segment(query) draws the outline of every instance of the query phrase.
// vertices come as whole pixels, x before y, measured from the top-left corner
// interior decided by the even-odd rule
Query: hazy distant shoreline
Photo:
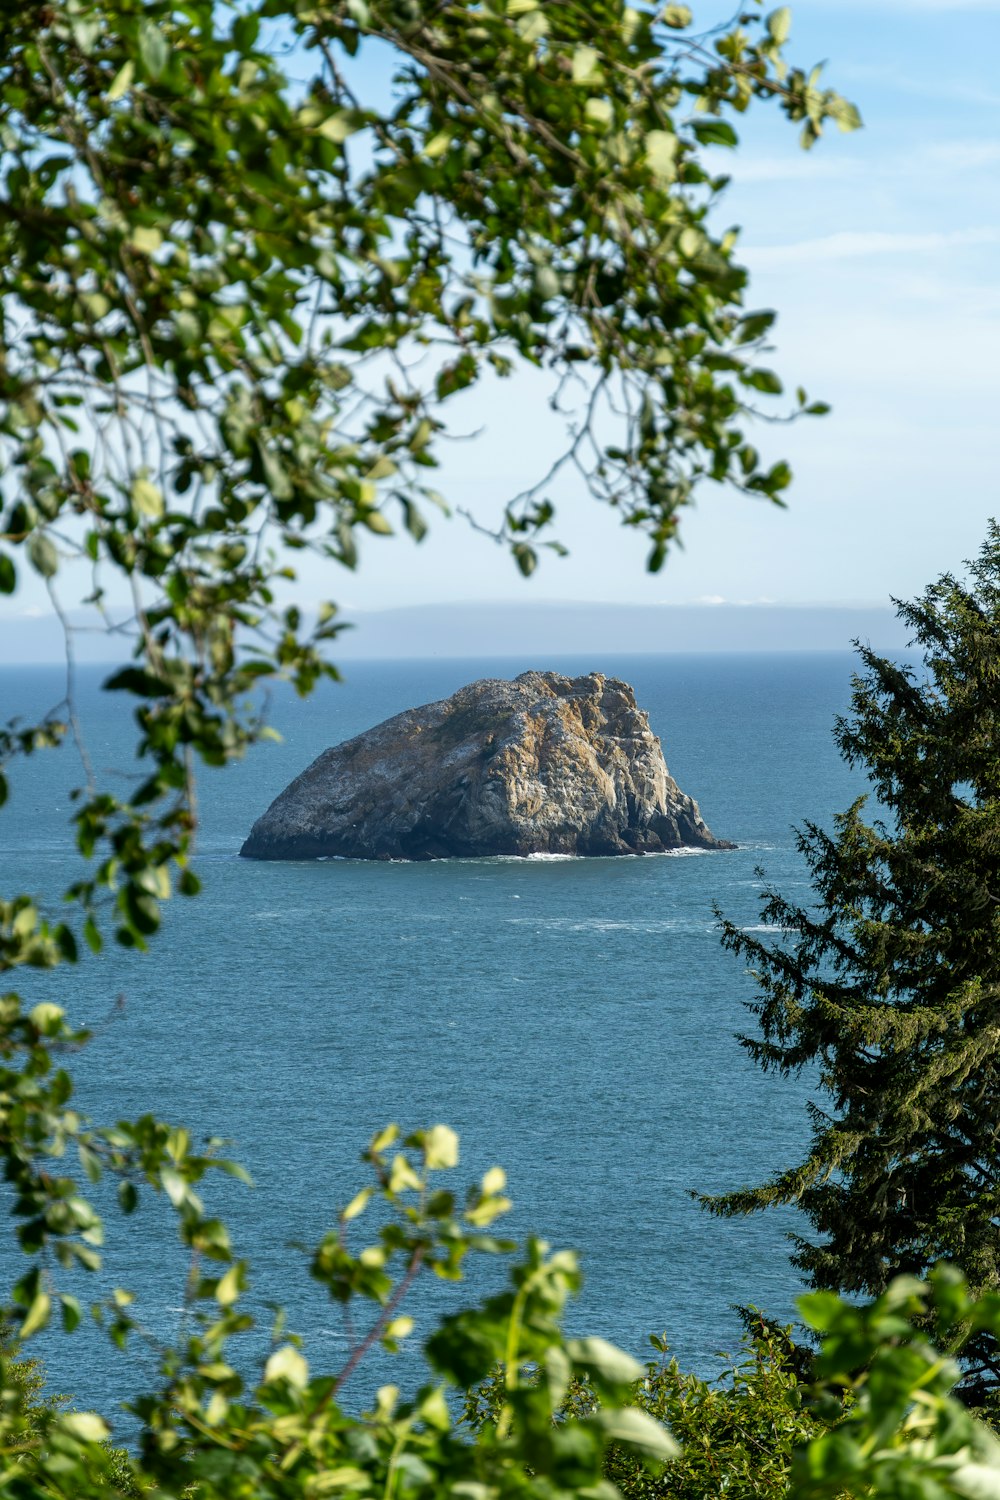
[[[857,638],[880,651],[898,652],[907,645],[907,631],[889,606],[760,604],[633,605],[512,601],[498,603],[432,604],[371,611],[344,609],[343,616],[353,625],[332,643],[329,655],[342,660],[457,658],[530,654],[534,657],[586,653],[645,655],[709,652],[764,652],[849,651]],[[0,614],[0,645],[7,663],[39,664],[63,660],[63,639],[60,624],[53,615],[22,616]],[[73,637],[78,661],[118,661],[129,655],[121,637],[83,629]]]

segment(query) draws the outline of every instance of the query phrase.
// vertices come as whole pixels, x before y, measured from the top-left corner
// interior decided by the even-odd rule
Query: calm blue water
[[[346,1344],[338,1315],[310,1282],[291,1240],[314,1241],[363,1179],[356,1157],[372,1132],[391,1119],[410,1127],[444,1120],[462,1133],[462,1182],[497,1162],[507,1167],[515,1209],[507,1228],[581,1250],[587,1287],[569,1315],[573,1331],[603,1334],[641,1355],[649,1332],[665,1331],[683,1365],[709,1371],[714,1350],[736,1348],[739,1326],[729,1304],[752,1302],[790,1320],[798,1287],[783,1244],[790,1215],[720,1224],[692,1205],[687,1190],[732,1188],[787,1165],[802,1147],[807,1084],[759,1077],[733,1038],[753,986],[713,931],[712,902],[746,925],[758,923],[759,864],[786,893],[807,893],[791,827],[807,818],[826,823],[861,787],[836,756],[830,725],[847,704],[852,657],[828,654],[367,663],[305,704],[279,693],[271,714],[285,741],[224,770],[202,774],[198,867],[206,889],[196,901],[172,902],[162,936],[146,958],[113,950],[70,971],[28,976],[27,993],[64,1004],[74,1022],[99,1026],[122,995],[126,1003],[77,1063],[80,1104],[102,1123],[151,1110],[200,1132],[225,1134],[256,1180],[252,1191],[222,1179],[209,1185],[209,1204],[229,1217],[238,1250],[253,1260],[255,1302],[284,1301],[315,1368],[335,1368]],[[607,860],[275,864],[238,860],[239,844],[272,797],[320,751],[399,710],[449,693],[479,675],[512,675],[531,666],[614,673],[631,681],[663,742],[669,768],[718,835],[739,841],[737,852]],[[2,890],[55,898],[74,873],[67,792],[81,777],[69,750],[35,757],[14,769],[12,801],[0,816]],[[139,1292],[139,1314],[155,1339],[176,1335],[185,1267],[162,1205],[147,1200],[131,1222],[109,1221],[108,1278]],[[52,1383],[111,1413],[156,1367],[138,1344],[128,1361],[83,1332],[43,1338]],[[82,673],[79,702],[92,757],[100,772],[129,773],[131,735],[125,698],[100,699],[101,669]],[[0,669],[0,718],[37,715],[63,692],[56,669]],[[489,1289],[492,1275],[475,1273],[465,1287],[418,1289],[410,1308],[425,1334],[437,1310]],[[9,1240],[0,1244],[0,1267],[8,1284],[21,1259]],[[420,1367],[410,1354],[392,1377],[405,1383]],[[357,1399],[388,1372],[358,1375]]]

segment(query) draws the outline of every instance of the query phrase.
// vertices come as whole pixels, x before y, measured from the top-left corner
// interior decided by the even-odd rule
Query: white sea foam
[[[522,864],[533,862],[585,862],[591,864],[598,860],[674,858],[709,855],[717,851],[695,846],[682,846],[672,849],[609,855],[589,855],[574,853],[537,852],[526,855],[504,854],[463,858],[450,857],[437,859],[431,862],[460,863],[485,863],[491,865],[511,862]]]
[[[669,932],[711,930],[699,923],[693,923],[678,919],[623,920],[598,917],[588,918],[517,916],[504,919],[507,924],[530,926],[537,931],[559,931],[573,933],[597,932],[602,933],[618,932],[642,934],[657,934]]]
[[[576,861],[582,861],[587,857],[575,854],[556,854],[542,852],[525,855],[504,854],[489,856],[477,856],[474,861],[461,861],[468,862],[485,863],[491,865],[502,863],[515,863],[521,865],[531,862]]]
[[[794,926],[788,926],[765,924],[761,923],[742,926],[739,930],[746,932],[791,933],[796,933],[800,930]]]

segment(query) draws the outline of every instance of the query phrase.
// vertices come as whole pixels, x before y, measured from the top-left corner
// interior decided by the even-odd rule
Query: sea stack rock
[[[469,684],[449,698],[405,711],[351,740],[326,750],[276,798],[254,825],[240,853],[255,859],[287,860],[337,856],[380,860],[546,854],[625,855],[694,846],[711,849],[734,847],[712,836],[692,798],[682,793],[667,771],[660,743],[627,683],[595,673],[571,679],[553,672],[527,672],[512,681],[487,679]]]

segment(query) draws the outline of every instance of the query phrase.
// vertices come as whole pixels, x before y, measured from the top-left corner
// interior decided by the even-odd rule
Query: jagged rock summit
[[[240,853],[256,859],[304,859],[335,856],[372,859],[410,859],[543,854],[620,855],[695,846],[711,849],[734,847],[712,836],[692,798],[682,793],[667,771],[660,743],[627,683],[595,673],[571,679],[553,672],[526,672],[514,680],[483,679],[468,685],[449,698],[403,712],[355,738],[326,750],[277,797],[255,824]]]

